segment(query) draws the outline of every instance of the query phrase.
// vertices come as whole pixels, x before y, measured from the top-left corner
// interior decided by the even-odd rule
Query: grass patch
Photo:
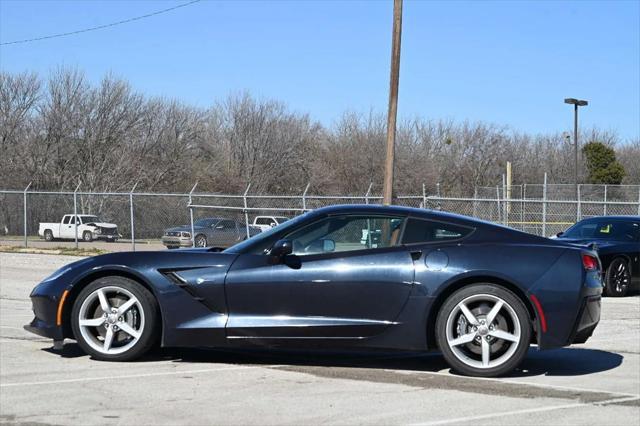
[[[39,248],[29,248],[13,246],[0,245],[0,252],[13,253],[45,254],[80,256],[93,256],[108,253],[108,251],[95,248],[78,248],[80,249],[65,247]]]

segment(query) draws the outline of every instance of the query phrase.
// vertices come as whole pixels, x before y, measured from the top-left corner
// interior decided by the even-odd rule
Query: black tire
[[[604,293],[606,296],[617,297],[623,297],[627,295],[631,280],[631,275],[627,261],[623,258],[618,257],[614,259],[606,270],[604,282]]]
[[[207,240],[206,236],[202,234],[200,234],[196,235],[194,242],[195,240],[194,246],[204,248],[202,247],[207,247]]]
[[[79,294],[74,303],[71,315],[71,322],[73,333],[79,346],[94,359],[106,361],[129,361],[139,358],[149,351],[159,340],[160,334],[160,316],[157,301],[151,292],[137,282],[124,277],[114,276],[107,276],[96,280],[85,287]],[[116,354],[107,354],[95,349],[85,338],[80,328],[80,323],[81,308],[86,299],[99,289],[107,287],[111,289],[116,288],[123,289],[133,294],[139,302],[134,308],[140,317],[144,318],[143,325],[139,331],[140,335],[137,341],[128,349],[124,352]],[[123,330],[114,333],[124,333],[124,338],[129,337]],[[94,328],[99,331],[100,326]],[[138,309],[142,310],[141,314]]]
[[[91,242],[93,241],[93,237],[91,232],[89,231],[84,231],[83,235],[82,237],[83,241],[87,242]]]
[[[51,230],[48,229],[44,231],[44,237],[45,241],[46,241],[50,242],[54,240],[53,234]]]
[[[436,339],[446,361],[456,371],[467,376],[490,377],[502,376],[510,372],[520,364],[526,355],[530,344],[531,336],[531,320],[527,309],[519,297],[510,291],[500,286],[490,283],[480,283],[464,287],[449,296],[439,310],[436,323]],[[485,340],[494,339],[489,345],[490,351],[496,350],[497,360],[502,363],[493,367],[477,367],[464,362],[456,355],[449,345],[447,337],[447,323],[450,316],[458,315],[458,321],[450,324],[460,327],[460,320],[457,306],[463,301],[479,298],[479,301],[469,302],[470,307],[474,303],[478,306],[471,312],[480,320],[484,314],[477,314],[482,310],[491,309],[487,306],[483,306],[482,297],[501,299],[506,305],[498,313],[493,325],[482,322],[483,326],[478,325],[477,329],[470,326],[470,335],[475,335],[474,340],[464,344],[455,345],[459,354],[467,351],[470,347],[469,356],[470,360],[475,356],[482,358],[470,351],[477,350],[485,343],[480,333],[489,333],[483,335]],[[487,328],[503,330],[508,328],[508,324],[512,324],[515,329],[515,318],[519,325],[519,337],[517,342],[510,342],[492,337]],[[474,349],[473,345],[478,345],[478,349]],[[505,325],[498,325],[498,320]],[[482,364],[481,359],[475,362]],[[506,347],[503,353],[498,353]]]

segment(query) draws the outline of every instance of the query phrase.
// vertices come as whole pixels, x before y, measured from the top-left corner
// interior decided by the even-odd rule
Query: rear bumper
[[[599,322],[601,311],[601,296],[592,296],[584,299],[573,331],[569,343],[574,344],[585,343],[590,338]]]

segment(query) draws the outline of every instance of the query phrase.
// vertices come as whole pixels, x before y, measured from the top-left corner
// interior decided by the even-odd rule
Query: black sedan
[[[167,347],[245,348],[258,346],[320,350],[388,350],[417,351],[440,350],[452,368],[467,375],[486,376],[503,375],[518,366],[532,343],[544,350],[587,341],[599,321],[602,286],[599,261],[595,251],[458,215],[409,208],[370,206],[334,206],[309,212],[219,253],[206,248],[159,252],[114,253],[83,259],[59,270],[35,287],[31,295],[35,318],[25,329],[53,339],[58,348],[65,337],[75,339],[83,350],[96,359],[114,361],[138,359],[157,343]]]
[[[557,239],[577,244],[593,247],[598,253],[602,264],[604,276],[604,293],[609,296],[625,296],[631,289],[640,285],[640,216],[603,216],[581,220],[564,232],[557,234]]]

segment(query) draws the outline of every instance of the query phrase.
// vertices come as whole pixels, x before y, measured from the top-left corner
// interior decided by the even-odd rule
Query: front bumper
[[[33,312],[35,316],[33,320],[28,324],[23,326],[25,330],[40,336],[54,339],[55,340],[62,340],[64,337],[64,331],[62,326],[56,325],[56,317],[59,300],[56,298],[45,296],[32,296],[31,299]]]
[[[180,237],[166,236],[162,236],[162,244],[168,247],[192,247],[192,239],[189,237]]]

